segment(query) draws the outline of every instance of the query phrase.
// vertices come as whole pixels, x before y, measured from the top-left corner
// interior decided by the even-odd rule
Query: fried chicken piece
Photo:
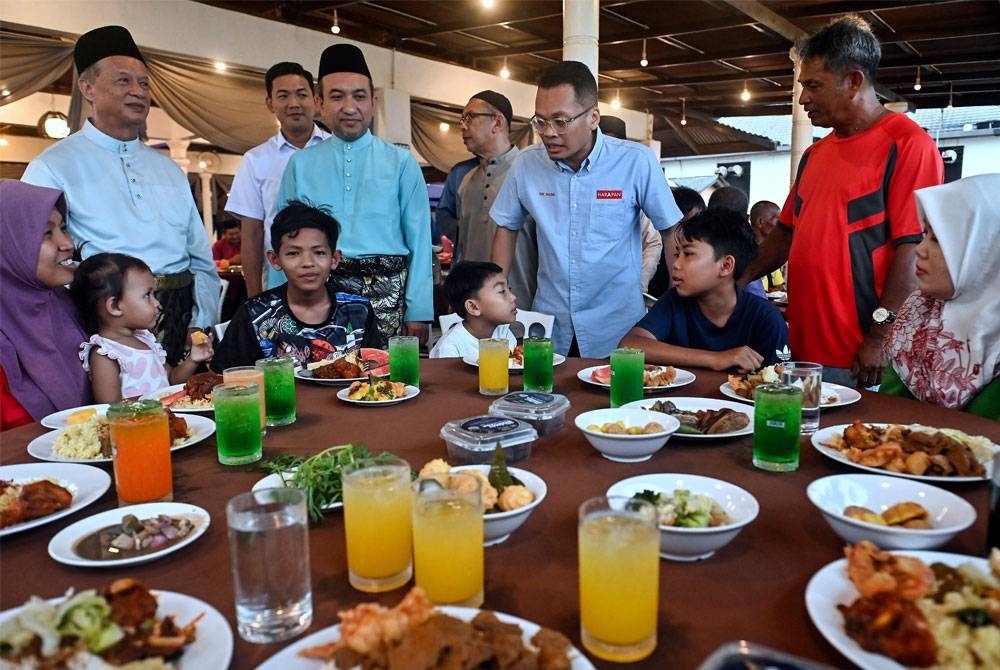
[[[20,485],[8,481],[1,483],[0,496],[7,495],[9,501],[0,512],[0,528],[46,516],[58,511],[69,507],[72,503],[72,493],[65,488],[49,480],[40,480]]]
[[[908,600],[915,601],[933,591],[935,580],[932,570],[918,558],[895,555],[887,551],[881,551],[870,541],[865,540],[854,545],[847,545],[844,551],[848,561],[848,576],[862,597],[870,597],[883,592],[894,593]]]
[[[142,583],[136,580],[127,578],[117,580],[111,584],[107,590],[101,594],[108,602],[111,608],[110,618],[125,629],[134,629],[139,627],[142,623],[155,616],[157,605],[156,599]]]
[[[571,644],[569,639],[559,632],[546,628],[541,628],[530,641],[538,648],[538,664],[539,670],[569,670],[571,664],[568,654]]]
[[[879,593],[871,597],[860,598],[849,606],[837,605],[845,620],[845,632],[864,649],[887,656],[906,666],[926,667],[936,663],[937,644],[927,621],[920,609],[911,601],[891,593]]]
[[[222,375],[211,372],[203,372],[191,376],[185,384],[185,391],[189,397],[196,400],[203,399],[212,393],[213,388],[218,385],[223,383],[223,379]]]
[[[189,435],[188,425],[185,419],[175,414],[168,409],[167,411],[169,426],[171,444],[180,439],[187,439]]]

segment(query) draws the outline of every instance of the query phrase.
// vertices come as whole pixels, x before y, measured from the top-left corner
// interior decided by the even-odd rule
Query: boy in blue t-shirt
[[[787,327],[781,313],[765,299],[748,293],[736,286],[736,281],[757,252],[757,243],[744,217],[726,209],[709,209],[678,225],[677,236],[679,251],[672,264],[673,285],[650,310],[623,338],[619,346],[643,349],[647,363],[694,366],[718,370],[752,371],[777,362],[777,352],[787,345]]]

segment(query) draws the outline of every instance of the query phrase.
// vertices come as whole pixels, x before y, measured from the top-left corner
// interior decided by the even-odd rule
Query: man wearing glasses
[[[509,99],[496,91],[486,90],[473,95],[465,107],[461,119],[462,138],[466,148],[478,158],[479,162],[462,180],[458,188],[457,209],[458,219],[457,256],[458,260],[490,261],[492,243],[497,226],[490,217],[490,210],[514,160],[519,154],[519,149],[510,141],[510,126],[512,119],[512,107]],[[529,216],[517,240],[515,252],[508,274],[509,286],[521,305],[530,306],[535,292],[538,261],[534,222]]]
[[[589,69],[582,63],[567,60],[549,67],[539,80],[532,124],[543,143],[524,150],[512,167],[490,213],[498,227],[493,241],[492,260],[506,269],[510,267],[519,231],[529,215],[536,221],[539,260],[538,287],[531,309],[555,315],[554,347],[560,354],[606,358],[622,337],[645,313],[639,287],[642,262],[640,212],[645,212],[661,234],[682,218],[653,153],[639,144],[605,137],[598,129],[597,84]]]

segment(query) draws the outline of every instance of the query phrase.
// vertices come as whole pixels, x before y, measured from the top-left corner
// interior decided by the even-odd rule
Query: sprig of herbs
[[[360,460],[372,458],[371,453],[365,445],[357,443],[330,447],[315,455],[308,457],[303,457],[285,454],[261,463],[260,467],[267,472],[279,475],[287,486],[304,490],[307,497],[307,504],[310,520],[319,524],[323,519],[325,507],[342,501],[342,487],[341,472],[344,467]],[[375,457],[375,461],[382,461],[393,455],[386,451]]]

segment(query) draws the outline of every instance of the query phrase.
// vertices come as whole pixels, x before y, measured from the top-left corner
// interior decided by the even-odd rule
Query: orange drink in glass
[[[171,443],[167,413],[159,402],[151,400],[116,402],[108,408],[107,415],[109,420],[116,488],[119,506],[150,502],[172,501],[172,488]]]
[[[248,382],[256,383],[259,391],[260,399],[260,419],[262,432],[266,431],[266,405],[265,390],[264,371],[254,366],[238,366],[225,369],[223,372],[223,381],[227,384],[231,383],[244,384]]]

